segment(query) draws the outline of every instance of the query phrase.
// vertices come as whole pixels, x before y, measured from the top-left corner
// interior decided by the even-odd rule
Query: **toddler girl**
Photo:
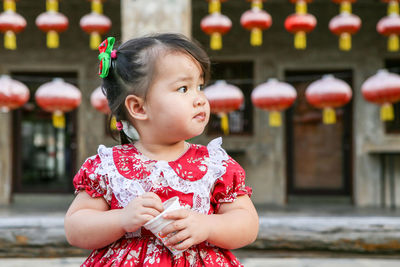
[[[82,266],[242,266],[237,258],[229,251],[249,244],[255,240],[258,230],[258,215],[250,199],[251,189],[245,186],[245,172],[221,147],[221,138],[214,139],[206,146],[190,144],[186,140],[202,134],[209,119],[210,109],[202,89],[208,78],[210,64],[206,53],[198,46],[183,36],[175,34],[159,34],[130,40],[113,50],[115,39],[111,36],[100,45],[100,75],[103,79],[102,87],[107,98],[121,136],[121,145],[109,148],[101,145],[98,149],[98,154],[87,159],[73,180],[76,191],[76,196],[65,216],[65,232],[70,245],[93,250]],[[179,197],[180,204],[183,208],[161,215],[165,219],[173,220],[160,233],[162,240],[142,226],[163,212],[163,202],[173,197]]]

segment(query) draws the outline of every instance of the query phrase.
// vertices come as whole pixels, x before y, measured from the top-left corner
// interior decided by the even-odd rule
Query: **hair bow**
[[[98,59],[100,60],[99,69],[99,74],[101,78],[104,78],[108,76],[110,65],[111,67],[111,54],[115,42],[115,38],[113,37],[108,37],[107,39],[102,42],[99,46],[99,50],[100,54],[99,53]]]

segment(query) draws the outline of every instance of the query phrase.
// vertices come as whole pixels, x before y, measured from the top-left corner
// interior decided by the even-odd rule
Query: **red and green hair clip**
[[[99,74],[101,78],[104,78],[108,76],[109,71],[111,64],[111,59],[117,58],[116,57],[116,50],[112,50],[115,42],[115,38],[113,37],[108,37],[107,39],[102,42],[99,46],[99,50],[100,54],[99,53],[98,59],[100,60],[99,69]]]

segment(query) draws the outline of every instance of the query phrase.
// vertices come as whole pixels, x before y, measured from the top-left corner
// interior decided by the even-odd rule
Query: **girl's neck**
[[[176,142],[178,143],[168,144],[150,143],[139,140],[134,144],[137,150],[145,156],[150,159],[155,160],[174,161],[181,157],[189,148],[189,143],[182,141]]]

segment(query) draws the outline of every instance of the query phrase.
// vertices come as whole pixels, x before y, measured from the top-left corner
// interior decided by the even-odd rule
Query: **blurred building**
[[[285,18],[294,12],[294,5],[284,0],[268,0],[263,7],[273,18],[272,28],[264,32],[263,44],[257,48],[250,45],[250,33],[240,26],[240,16],[251,7],[249,2],[233,0],[222,3],[222,12],[232,20],[233,26],[230,32],[223,36],[223,49],[216,51],[209,49],[209,36],[200,30],[200,20],[208,14],[208,3],[202,0],[188,1],[107,0],[104,4],[104,13],[113,21],[112,30],[106,34],[124,40],[155,31],[175,31],[190,35],[204,46],[212,59],[212,82],[224,80],[241,88],[245,96],[245,103],[240,110],[229,115],[231,133],[224,137],[224,148],[246,169],[248,185],[253,187],[253,201],[259,205],[282,205],[304,201],[352,204],[356,206],[400,206],[400,196],[399,159],[395,157],[400,151],[400,105],[395,105],[395,120],[383,123],[379,118],[379,107],[364,100],[360,89],[363,82],[383,67],[400,74],[400,53],[387,51],[387,38],[377,33],[376,24],[386,13],[387,5],[377,0],[363,0],[353,4],[353,10],[362,20],[361,30],[353,36],[352,50],[346,52],[338,50],[338,38],[328,30],[329,20],[340,12],[338,5],[328,0],[316,0],[308,6],[308,12],[317,17],[317,26],[307,37],[307,49],[297,51],[293,46],[293,36],[284,29]],[[71,194],[73,176],[87,157],[95,154],[99,144],[111,145],[116,144],[107,130],[108,119],[90,105],[90,95],[99,85],[97,51],[89,49],[89,36],[78,27],[80,18],[91,11],[89,1],[70,0],[60,1],[59,10],[69,18],[69,29],[60,35],[60,48],[46,49],[46,35],[35,26],[35,18],[45,10],[45,1],[17,1],[17,12],[27,20],[27,28],[17,36],[18,50],[0,49],[0,73],[9,75],[27,85],[32,93],[29,102],[20,109],[0,115],[0,181],[0,203],[7,204],[17,195],[30,194]],[[65,130],[55,130],[51,124],[51,114],[42,111],[35,103],[33,95],[39,86],[59,76],[82,91],[82,102],[78,109],[67,114]],[[350,103],[336,110],[337,124],[323,125],[321,110],[311,107],[306,101],[304,92],[307,86],[325,74],[332,74],[348,83],[353,89],[353,98]],[[254,87],[272,77],[291,84],[297,89],[298,97],[293,106],[285,112],[282,127],[269,127],[267,112],[257,109],[251,103],[250,94]],[[193,141],[204,144],[222,134],[217,116],[212,118],[206,132]]]

